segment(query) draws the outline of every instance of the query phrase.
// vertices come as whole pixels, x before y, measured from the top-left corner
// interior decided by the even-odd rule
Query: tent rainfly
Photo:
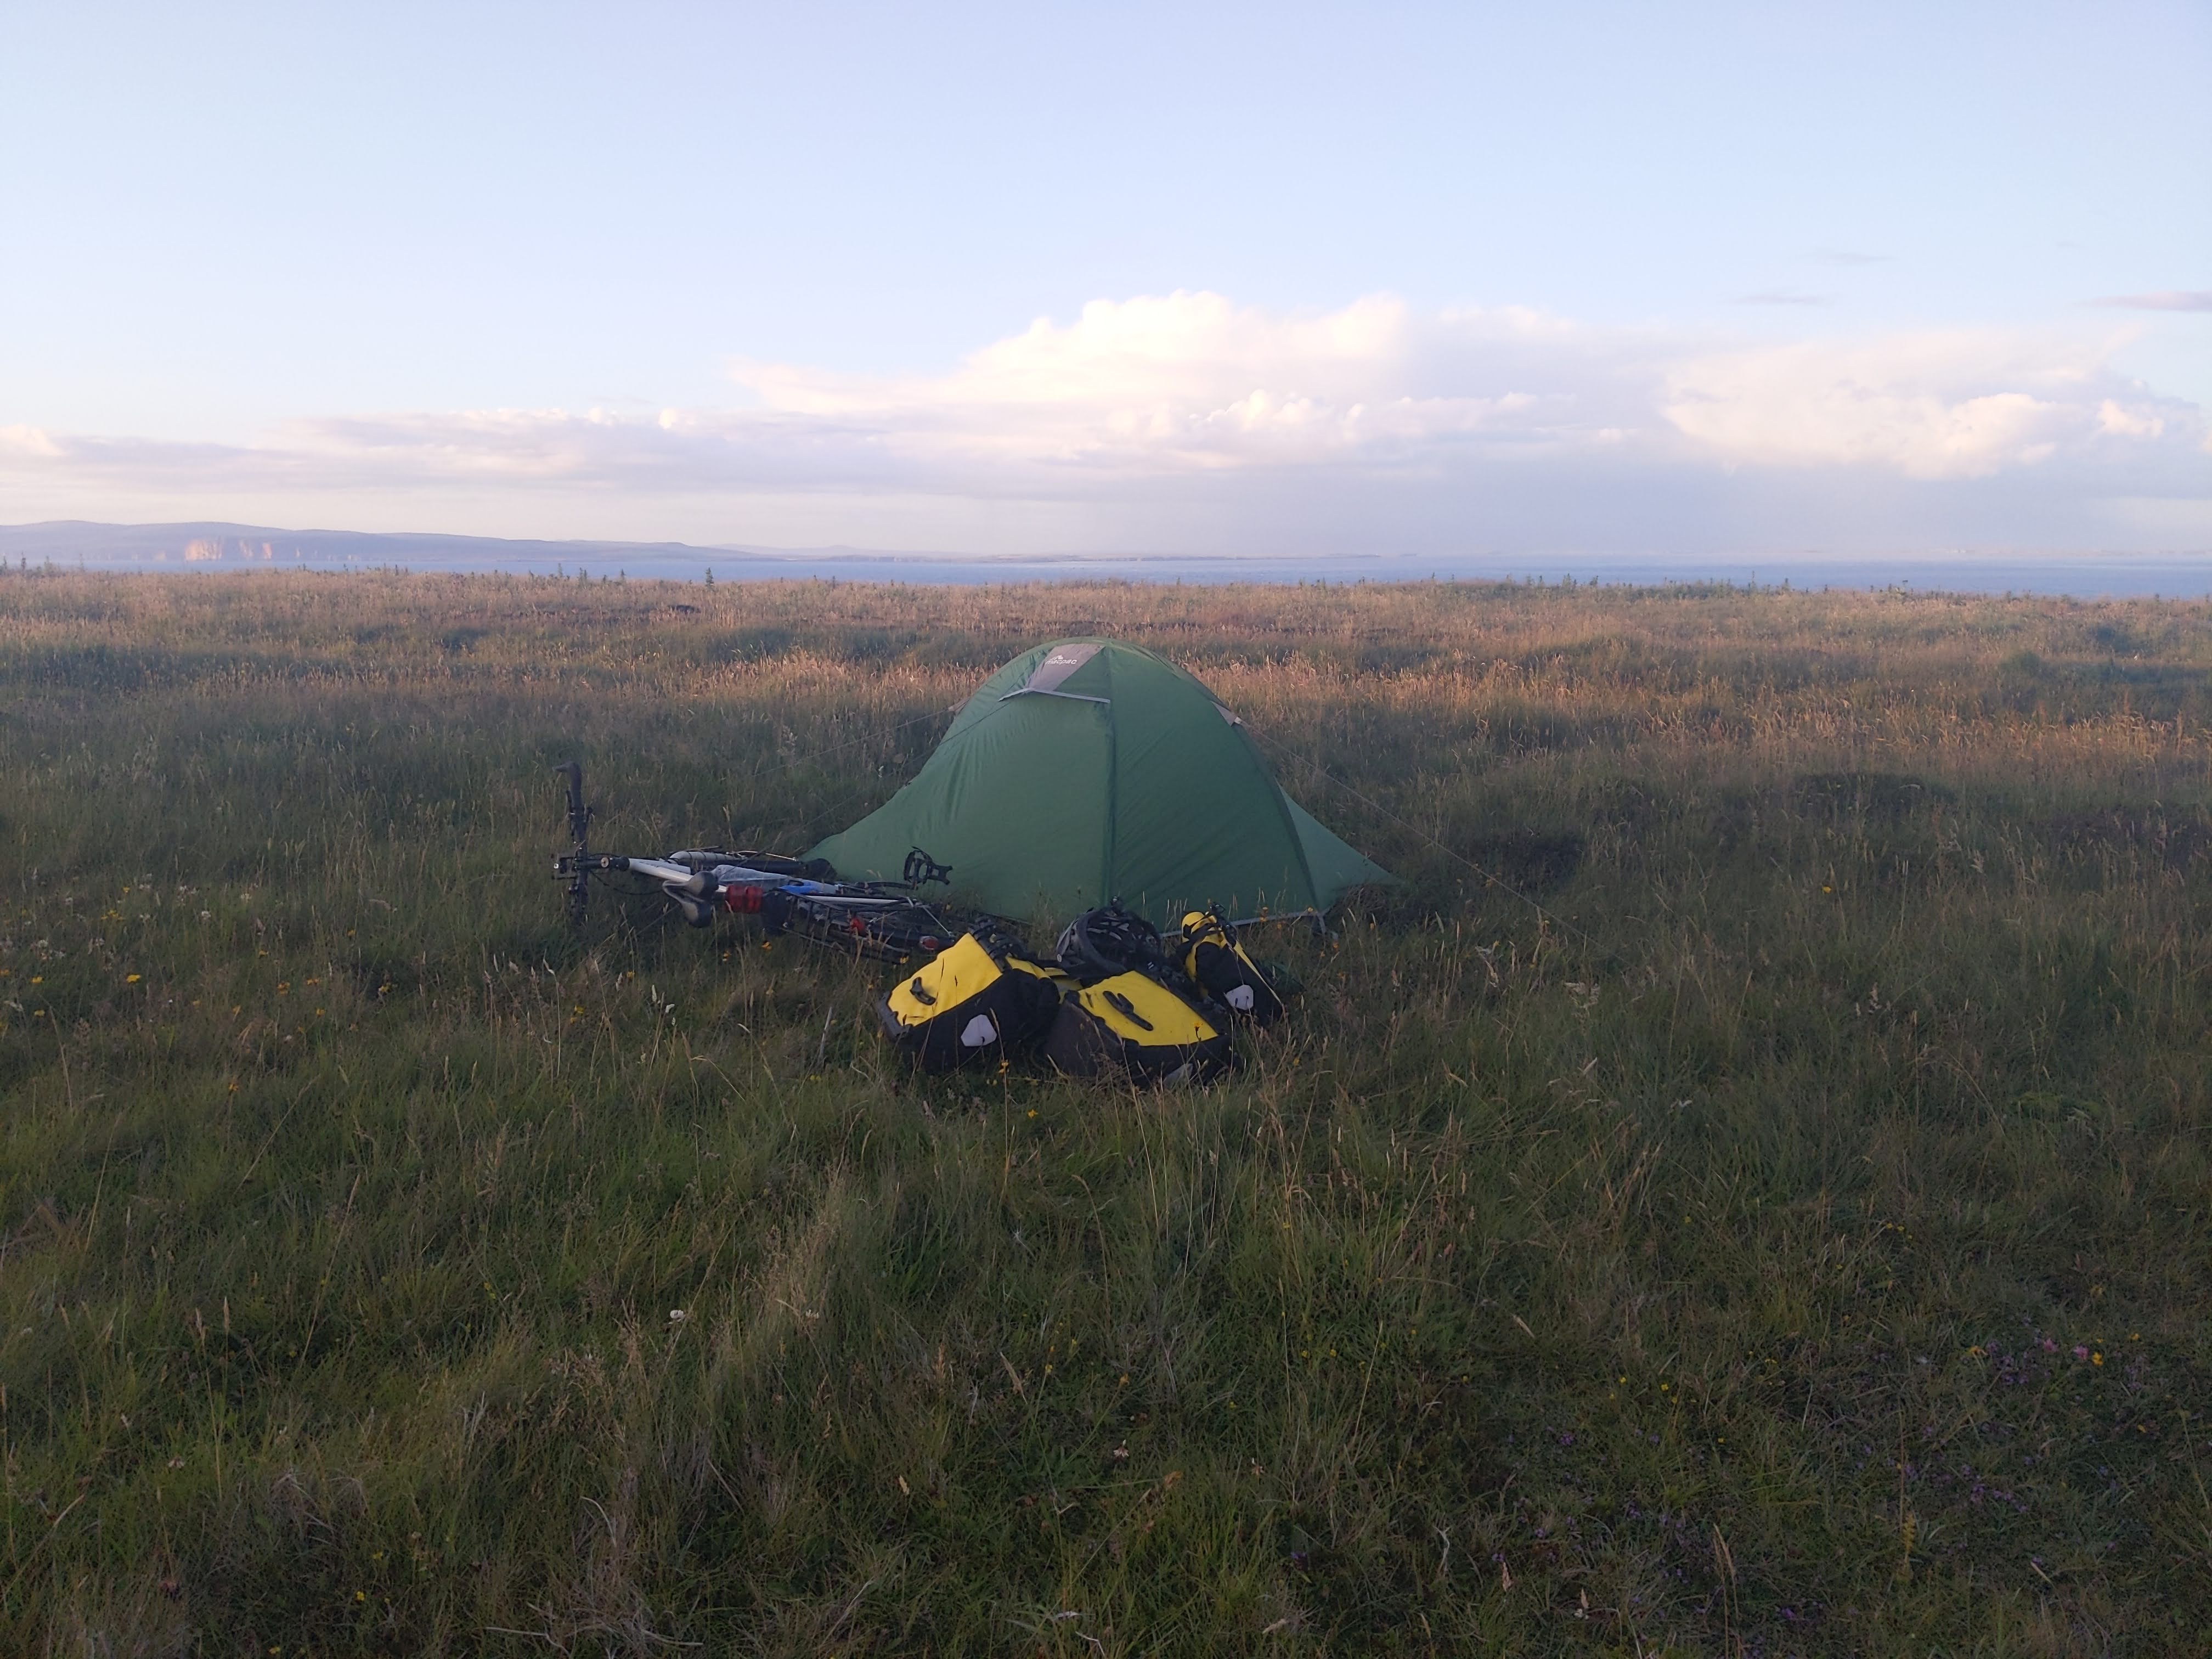
[[[1069,913],[1116,899],[1166,930],[1177,926],[1185,909],[1217,902],[1231,918],[1324,909],[1351,887],[1395,879],[1320,824],[1281,789],[1237,716],[1191,675],[1147,650],[1108,639],[1074,639],[1032,649],[1000,669],[969,698],[921,772],[879,810],[811,849],[846,879],[897,879],[915,848],[948,866],[953,888],[999,914],[1018,918]]]

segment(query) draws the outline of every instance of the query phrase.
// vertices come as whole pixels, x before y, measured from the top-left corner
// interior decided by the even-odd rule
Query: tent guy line
[[[1386,808],[1320,765],[1247,725],[1246,729],[1260,742],[1287,759],[1296,761],[1380,816],[1401,827],[1493,886],[1528,905],[1541,919],[1571,933],[1595,950],[1605,949],[1592,935],[1460,853],[1416,824]]]
[[[804,763],[817,761],[861,744],[893,737],[908,729],[935,720],[957,714],[963,704],[957,703],[919,714],[878,731],[871,731],[836,744],[806,750],[775,765],[756,767],[746,774],[744,781],[749,785],[780,775]],[[817,811],[799,823],[798,833],[804,834],[836,810],[838,805],[833,804]]]

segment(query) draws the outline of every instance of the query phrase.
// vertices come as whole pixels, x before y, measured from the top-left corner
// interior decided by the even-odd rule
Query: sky
[[[287,526],[1027,554],[1828,556],[1959,550],[2212,552],[2212,14],[2208,5],[939,5],[39,6],[0,3],[0,521],[218,520]]]

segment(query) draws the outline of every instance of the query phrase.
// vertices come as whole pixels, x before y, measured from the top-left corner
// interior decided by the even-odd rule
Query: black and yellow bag
[[[1185,914],[1182,923],[1180,964],[1191,981],[1209,997],[1235,1015],[1261,1027],[1271,1024],[1285,1012],[1284,998],[1273,981],[1243,951],[1232,928],[1215,909]]]
[[[981,1057],[1000,1057],[1025,1050],[1047,1032],[1061,1002],[1061,977],[1054,969],[1030,960],[1008,941],[969,933],[893,987],[877,1007],[878,1020],[892,1044],[927,1072],[946,1071]]]
[[[1044,1041],[1043,1057],[1061,1073],[1074,1077],[1122,1074],[1136,1080],[1171,1085],[1206,1083],[1235,1067],[1237,1057],[1231,1040],[1184,997],[1146,975],[1131,970],[1071,991],[1062,1001]]]

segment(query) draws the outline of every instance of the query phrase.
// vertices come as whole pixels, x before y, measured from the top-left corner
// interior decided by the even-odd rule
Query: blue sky
[[[2183,4],[2083,7],[744,7],[15,8],[0,35],[0,518],[223,518],[281,524],[1013,551],[1889,553],[1952,547],[2212,549],[2212,9]]]

